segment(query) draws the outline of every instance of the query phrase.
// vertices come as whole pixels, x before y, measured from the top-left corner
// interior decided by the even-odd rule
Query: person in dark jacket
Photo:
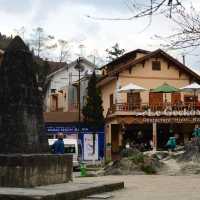
[[[53,153],[56,154],[64,154],[64,143],[63,139],[64,137],[63,133],[59,133],[58,135],[58,139],[56,140],[52,146]]]

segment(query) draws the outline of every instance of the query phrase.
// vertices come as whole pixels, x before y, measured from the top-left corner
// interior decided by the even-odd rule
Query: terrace
[[[200,104],[199,102],[193,103],[175,103],[177,104],[170,103],[166,102],[168,103],[152,104],[154,105],[147,103],[131,104],[127,103],[117,103],[112,105],[108,110],[107,116],[116,115],[124,115],[143,116],[191,116],[200,115]]]

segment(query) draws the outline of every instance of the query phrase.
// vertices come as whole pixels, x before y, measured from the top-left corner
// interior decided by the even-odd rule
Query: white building
[[[64,111],[62,112],[72,111],[77,108],[77,93],[76,84],[73,83],[76,83],[79,79],[79,72],[76,68],[77,64],[77,59],[69,64],[66,64],[65,66],[50,74],[49,73],[48,79],[50,79],[50,83],[49,88],[47,92],[45,103],[46,106],[45,111],[47,112]],[[79,63],[82,69],[80,75],[81,81],[82,79],[83,81],[85,76],[92,73],[96,68],[96,66],[92,63],[86,59],[81,57],[80,59],[80,63]],[[84,95],[85,89],[83,90],[81,89],[81,104],[84,100]],[[81,82],[81,88],[83,87],[85,88],[86,83],[84,82],[85,81]]]

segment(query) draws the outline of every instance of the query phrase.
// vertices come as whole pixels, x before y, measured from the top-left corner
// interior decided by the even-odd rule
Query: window
[[[65,153],[76,153],[76,149],[74,144],[69,144],[65,145]]]
[[[161,70],[161,65],[160,61],[152,61],[152,70],[157,70],[157,71]]]
[[[111,94],[110,97],[110,109],[113,105],[113,94]]]

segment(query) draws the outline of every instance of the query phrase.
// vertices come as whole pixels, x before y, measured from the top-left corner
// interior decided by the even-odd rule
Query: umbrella
[[[142,92],[148,90],[140,86],[136,85],[132,83],[131,83],[127,85],[126,85],[117,91],[120,93],[124,93],[123,92],[127,93]]]
[[[184,87],[180,88],[181,91],[190,92],[199,92],[200,90],[200,85],[196,83],[193,83]]]
[[[152,90],[151,91],[151,92],[160,93],[165,93],[165,103],[167,101],[166,97],[166,93],[171,93],[180,91],[179,90],[179,89],[172,86],[166,83],[162,84],[161,86],[159,86],[156,88]]]
[[[197,83],[193,83],[184,87],[180,88],[181,91],[186,92],[192,92],[194,95],[194,99],[193,102],[194,100],[193,104],[195,104],[195,97],[197,92],[200,92],[200,85]]]

